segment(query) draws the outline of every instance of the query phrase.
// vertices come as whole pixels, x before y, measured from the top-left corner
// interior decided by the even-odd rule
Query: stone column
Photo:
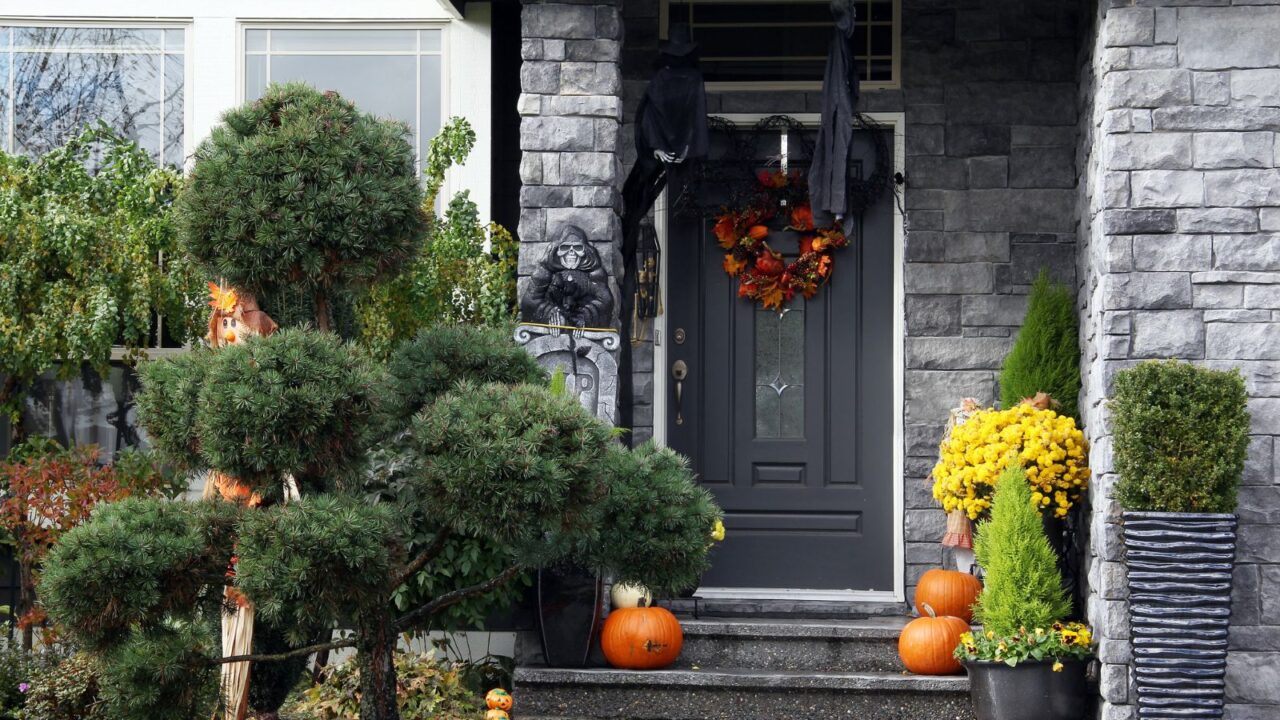
[[[1280,611],[1280,518],[1277,514],[1276,442],[1280,432],[1280,258],[1280,76],[1280,6],[1201,0],[1152,0],[1133,5],[1114,1],[1100,3],[1090,64],[1084,68],[1082,96],[1091,101],[1082,118],[1080,277],[1084,389],[1081,408],[1092,448],[1093,470],[1089,616],[1101,641],[1103,720],[1135,718],[1130,661],[1132,655],[1119,509],[1111,494],[1116,480],[1106,402],[1116,371],[1147,359],[1177,358],[1219,368],[1240,367],[1247,380],[1253,424],[1249,458],[1239,495],[1240,522],[1226,685],[1226,717],[1241,720],[1280,717]]]
[[[622,110],[620,59],[622,40],[621,0],[525,0],[522,11],[521,126],[521,213],[518,230],[520,242],[520,296],[526,298],[533,275],[568,227],[580,228],[599,254],[608,276],[607,284],[615,302],[607,326],[617,328],[617,282],[622,264],[617,248],[621,238],[620,205],[621,162],[619,156]],[[569,354],[569,337],[537,331],[539,345],[528,345],[548,365],[560,365],[573,374],[576,365],[602,363],[580,381],[594,385],[595,398],[581,397],[601,416],[614,422],[617,398],[616,337],[577,337]],[[586,346],[598,346],[587,363]],[[578,355],[580,362],[571,362],[570,354]]]

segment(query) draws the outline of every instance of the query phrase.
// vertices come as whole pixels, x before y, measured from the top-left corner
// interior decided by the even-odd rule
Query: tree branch
[[[439,555],[451,534],[450,530],[442,527],[437,533],[431,544],[426,548],[397,574],[390,585],[389,590],[393,591],[403,585]]]
[[[355,647],[357,638],[351,637],[326,643],[313,645],[273,654],[256,654],[229,656],[210,660],[210,664],[215,665],[246,661],[253,662],[272,662],[286,660],[297,657],[304,657],[320,651],[351,647]]]
[[[424,605],[404,615],[396,621],[397,631],[403,631],[413,622],[470,598],[489,592],[512,580],[525,569],[523,565],[517,564],[509,567],[496,576],[480,583],[444,594]]]

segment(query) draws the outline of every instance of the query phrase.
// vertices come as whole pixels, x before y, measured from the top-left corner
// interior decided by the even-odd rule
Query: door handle
[[[683,425],[682,403],[683,387],[683,381],[688,377],[688,367],[685,361],[681,360],[677,360],[672,366],[671,371],[672,377],[676,381],[675,388],[676,410],[676,425]]]

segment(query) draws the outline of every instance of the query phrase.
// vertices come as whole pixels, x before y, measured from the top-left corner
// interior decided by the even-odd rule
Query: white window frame
[[[191,134],[193,103],[192,83],[194,66],[192,48],[192,18],[45,18],[26,16],[18,17],[0,16],[0,25],[26,27],[50,27],[119,29],[138,28],[183,31],[183,158],[163,158],[164,142],[160,142],[161,161],[181,168],[194,151],[194,139]],[[14,128],[11,121],[6,130],[5,147],[12,147]],[[13,40],[11,35],[4,52],[11,52]],[[165,118],[163,103],[161,103],[161,125]],[[11,82],[8,92],[11,99],[13,90]],[[162,61],[161,66],[162,78],[164,65]]]
[[[236,100],[239,105],[246,101],[246,81],[247,33],[251,30],[299,30],[312,29],[337,30],[441,30],[441,46],[438,52],[423,52],[419,44],[417,55],[439,55],[441,80],[439,125],[442,129],[450,118],[451,66],[452,49],[450,28],[453,24],[446,20],[441,21],[421,20],[396,22],[341,19],[321,20],[255,19],[236,23]],[[252,54],[266,54],[269,68],[271,55],[331,55],[340,56],[363,55],[405,55],[405,51],[297,51],[261,53],[255,50]],[[415,131],[422,139],[418,152],[418,169],[423,166],[431,138],[422,136],[421,98],[418,99]],[[421,92],[421,79],[419,75],[416,85]],[[421,74],[421,64],[417,62],[417,73]]]
[[[817,91],[822,89],[821,78],[813,81],[731,81],[706,82],[706,89],[711,92],[760,91]],[[894,90],[902,88],[901,62],[902,56],[902,0],[892,0],[892,79],[888,81],[861,81],[862,90]],[[669,37],[670,9],[672,3],[679,6],[683,0],[660,0],[659,37],[664,40]],[[701,4],[720,3],[745,3],[774,4],[781,0],[695,0]],[[864,31],[865,25],[860,17],[856,31]]]

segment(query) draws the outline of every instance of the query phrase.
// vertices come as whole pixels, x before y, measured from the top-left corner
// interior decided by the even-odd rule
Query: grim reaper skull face
[[[587,251],[585,240],[576,235],[570,235],[561,242],[556,251],[557,258],[562,267],[572,270],[578,268],[586,255]]]

